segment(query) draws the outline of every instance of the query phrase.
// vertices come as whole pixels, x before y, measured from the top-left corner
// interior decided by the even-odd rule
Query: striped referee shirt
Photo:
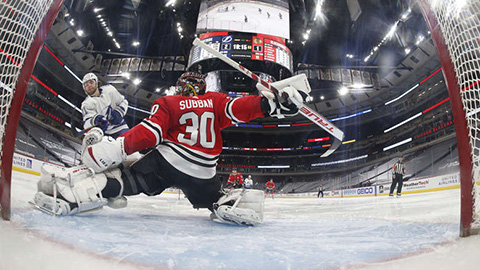
[[[406,167],[404,163],[399,161],[397,161],[393,166],[393,170],[395,174],[400,174],[404,175],[405,173]]]

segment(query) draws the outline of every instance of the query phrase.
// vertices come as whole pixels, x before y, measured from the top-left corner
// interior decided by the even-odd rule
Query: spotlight
[[[343,86],[338,90],[339,92],[339,94],[343,96],[344,95],[348,94],[349,91],[347,87]]]

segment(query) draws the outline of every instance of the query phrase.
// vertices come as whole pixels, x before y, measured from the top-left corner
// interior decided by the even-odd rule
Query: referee
[[[398,161],[394,164],[392,168],[393,170],[392,180],[392,184],[390,188],[390,191],[389,196],[393,196],[393,192],[398,182],[397,194],[397,197],[400,197],[403,184],[403,176],[405,175],[406,167],[404,163],[403,162],[403,157],[399,157]]]

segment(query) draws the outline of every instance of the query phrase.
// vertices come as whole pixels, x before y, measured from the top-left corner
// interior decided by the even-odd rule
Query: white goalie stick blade
[[[324,117],[304,104],[296,104],[299,108],[299,112],[306,118],[313,122],[318,126],[325,130],[333,136],[334,141],[331,146],[321,157],[326,157],[333,153],[341,144],[344,137],[344,133]],[[218,58],[231,66],[244,74],[254,80],[271,90],[274,94],[278,96],[279,92],[278,90],[274,88],[271,84],[263,80],[249,70],[230,58],[229,58],[213,48],[202,42],[199,38],[195,38],[193,45],[201,47],[214,56]]]

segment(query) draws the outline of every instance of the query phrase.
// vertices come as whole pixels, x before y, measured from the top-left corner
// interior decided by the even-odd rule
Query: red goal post
[[[440,0],[419,0],[420,6],[434,41],[442,67],[450,98],[456,133],[458,146],[460,169],[461,195],[461,207],[460,236],[467,236],[480,233],[480,189],[479,185],[480,179],[480,1]]]
[[[32,1],[18,0],[10,0],[8,1],[0,1],[0,87],[1,91],[0,106],[0,155],[1,160],[0,193],[0,205],[2,219],[10,220],[11,180],[13,154],[18,123],[27,86],[36,61],[47,34],[62,5],[64,0],[36,0]]]

